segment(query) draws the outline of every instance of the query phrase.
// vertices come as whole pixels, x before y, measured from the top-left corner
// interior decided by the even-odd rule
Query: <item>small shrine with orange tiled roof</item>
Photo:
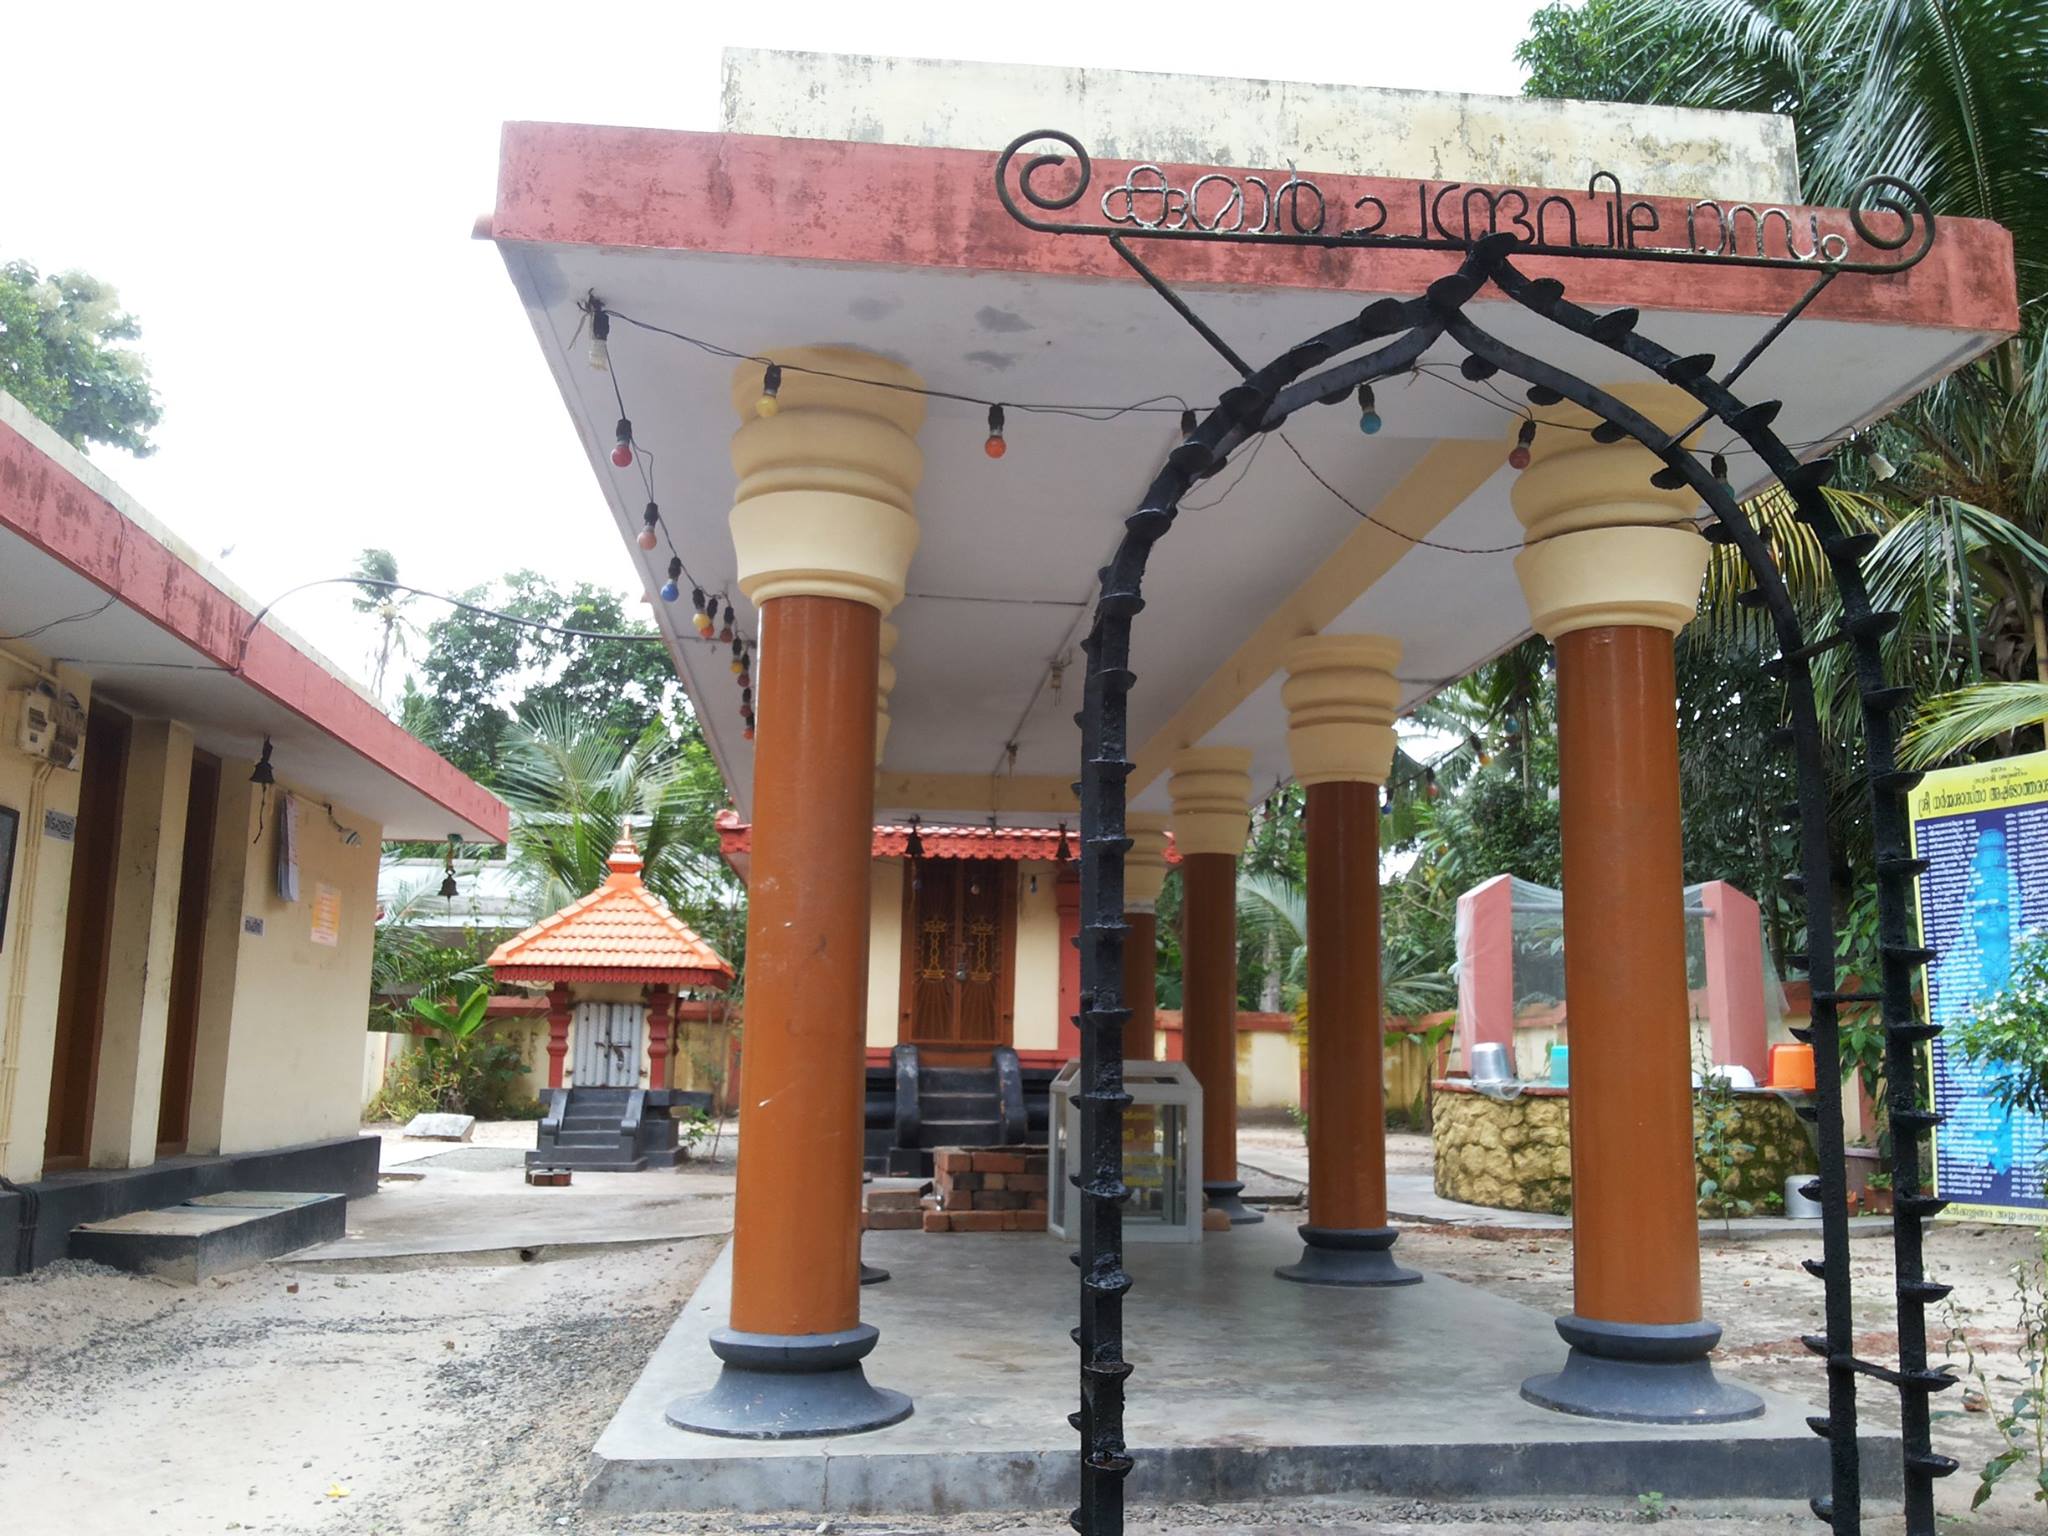
[[[642,880],[643,858],[628,836],[611,851],[608,877],[597,889],[500,944],[487,961],[500,981],[547,984],[549,1083],[541,1095],[546,1111],[529,1165],[618,1171],[674,1162],[678,1157],[672,1108],[709,1108],[708,1096],[670,1088],[677,994],[692,989],[724,988],[734,977],[733,967],[675,914]]]

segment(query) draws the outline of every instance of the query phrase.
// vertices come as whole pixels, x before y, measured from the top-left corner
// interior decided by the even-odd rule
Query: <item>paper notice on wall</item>
[[[341,897],[338,888],[325,882],[317,882],[314,887],[310,921],[310,938],[313,943],[333,947],[338,946],[341,915]]]
[[[1927,970],[1926,1005],[1931,1022],[1950,1027],[2008,987],[2015,949],[2024,937],[2048,926],[2048,754],[2032,754],[1927,774],[1908,798],[1915,855],[1929,862],[1918,883],[1921,942],[1936,955]],[[1946,1117],[1934,1136],[1934,1192],[1951,1203],[1949,1214],[1981,1220],[2037,1222],[2044,1210],[2043,1179],[2048,1173],[2048,1120],[2001,1106],[1989,1091],[1991,1078],[2007,1069],[2003,1063],[1970,1061],[1938,1036],[1929,1051],[1934,1107]]]

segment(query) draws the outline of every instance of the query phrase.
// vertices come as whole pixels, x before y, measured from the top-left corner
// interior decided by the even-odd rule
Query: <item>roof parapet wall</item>
[[[726,133],[993,151],[1028,129],[1054,127],[1073,133],[1099,158],[1196,165],[1297,167],[1301,172],[1555,188],[1581,187],[1595,170],[1609,170],[1636,195],[1799,203],[1800,193],[1792,121],[1781,115],[1127,71],[728,47],[722,57],[722,128]]]

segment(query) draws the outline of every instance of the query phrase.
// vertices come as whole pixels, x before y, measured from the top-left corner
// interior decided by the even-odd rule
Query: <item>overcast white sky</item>
[[[103,2],[85,7],[30,3],[10,8],[0,122],[0,258],[85,269],[114,284],[139,319],[165,415],[152,459],[99,450],[94,459],[142,503],[262,600],[313,576],[343,573],[366,545],[393,549],[405,580],[449,592],[528,564],[564,578],[627,584],[631,569],[493,246],[470,240],[472,222],[492,206],[499,123],[520,117],[715,130],[721,48],[734,45],[1045,63],[1514,94],[1522,77],[1510,54],[1538,0],[1293,0],[1284,14],[1249,22],[1244,5],[1118,3],[1085,8],[1086,27],[1063,25],[1059,8],[1001,3],[761,4],[381,4],[320,7]],[[338,592],[295,596],[278,617],[360,672],[368,640]]]

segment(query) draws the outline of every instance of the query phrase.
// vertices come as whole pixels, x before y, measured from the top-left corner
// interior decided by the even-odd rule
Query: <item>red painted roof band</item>
[[[507,838],[509,812],[504,804],[386,716],[380,708],[273,629],[257,626],[242,657],[242,639],[256,616],[13,427],[0,422],[0,526],[20,537],[243,681],[499,843]]]
[[[925,858],[1058,862],[1060,841],[1065,837],[1070,858],[1079,859],[1078,832],[1071,826],[1063,832],[1060,827],[984,827],[919,826]],[[741,822],[735,810],[721,810],[716,819],[723,855],[728,858],[751,853],[751,823]],[[874,827],[871,857],[878,859],[908,858],[909,825],[884,824]],[[1180,860],[1169,835],[1164,857],[1172,865]]]
[[[1055,238],[1017,224],[994,196],[995,152],[587,125],[511,122],[503,125],[498,196],[489,231],[500,242],[631,248],[801,261],[1139,281],[1101,238]],[[1902,274],[1837,281],[1807,311],[1817,318],[2005,334],[2019,327],[2012,243],[2005,229],[1987,221],[1944,217],[1928,257]],[[1147,241],[1145,259],[1175,285],[1283,288],[1366,294],[1420,292],[1456,264],[1450,253],[1382,247],[1353,250]],[[1623,259],[1531,258],[1522,263],[1530,274],[1560,277],[1577,303],[1777,317],[1812,286],[1810,270],[1654,265]],[[1392,208],[1413,206],[1417,181],[1313,173],[1333,209],[1370,194]],[[1179,186],[1211,170],[1285,180],[1283,169],[1168,165],[1164,171]],[[1687,199],[1649,196],[1665,230],[1684,229]],[[1137,161],[1094,161],[1094,187],[1114,187]],[[857,215],[876,208],[913,210],[916,216],[889,220]],[[1852,257],[1876,255],[1852,240]],[[1586,193],[1563,188],[1560,194],[1584,202]]]

